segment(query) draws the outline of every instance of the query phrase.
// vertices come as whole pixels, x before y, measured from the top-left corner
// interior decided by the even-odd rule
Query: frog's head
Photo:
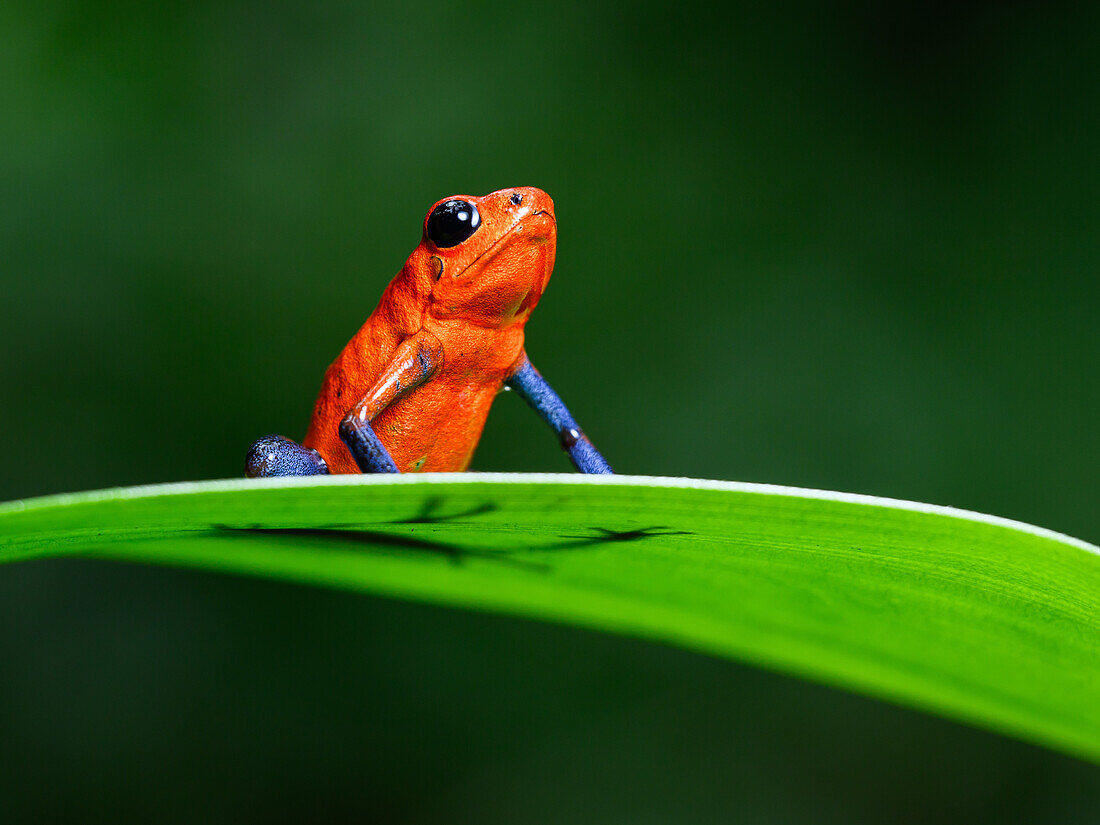
[[[533,187],[518,187],[498,191],[482,197],[459,195],[438,201],[426,215],[422,242],[409,262],[419,271],[418,281],[426,277],[432,286],[428,313],[441,320],[460,319],[485,327],[499,328],[524,323],[537,303],[551,275],[556,251],[556,222],[552,200],[545,192]]]

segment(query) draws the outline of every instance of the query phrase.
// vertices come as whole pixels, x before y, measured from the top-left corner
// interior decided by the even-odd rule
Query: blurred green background
[[[0,499],[121,484],[237,476],[249,441],[271,431],[302,437],[322,374],[417,242],[424,211],[441,196],[536,184],[556,198],[560,234],[556,275],[528,330],[528,351],[618,471],[794,484],[958,505],[1100,540],[1097,500],[1100,259],[1099,7],[1052,3],[778,2],[759,7],[640,3],[473,4],[25,2],[0,3],[0,428],[9,441]],[[1094,822],[1100,810],[1100,770],[1043,750],[813,685],[653,645],[516,620],[209,575],[70,561],[18,565],[0,571],[0,797],[7,821],[611,823]],[[495,405],[474,470],[568,470],[552,436],[514,397]]]

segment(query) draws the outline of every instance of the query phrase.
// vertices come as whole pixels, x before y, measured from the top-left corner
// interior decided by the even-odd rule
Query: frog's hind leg
[[[258,440],[252,444],[246,457],[245,473],[248,478],[287,476],[299,476],[328,474],[329,470],[323,458],[315,450],[304,447],[289,439],[278,435],[269,435]]]

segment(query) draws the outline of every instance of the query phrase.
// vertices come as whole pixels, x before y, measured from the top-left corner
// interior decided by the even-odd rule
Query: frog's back
[[[353,473],[359,470],[338,435],[338,427],[341,420],[376,382],[402,338],[399,331],[372,315],[326,371],[303,445],[319,451],[332,473]]]
[[[387,286],[376,308],[326,371],[303,445],[319,451],[332,473],[353,473],[359,471],[338,434],[338,427],[341,420],[376,383],[401,341],[421,328],[426,311],[427,297],[419,290],[406,265]]]

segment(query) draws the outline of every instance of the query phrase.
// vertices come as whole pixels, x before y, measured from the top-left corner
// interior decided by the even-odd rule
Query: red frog
[[[282,436],[270,435],[253,443],[246,460],[246,474],[251,477],[367,472],[463,471],[469,466],[494,398],[505,386],[514,390],[555,430],[576,468],[585,473],[611,473],[611,468],[580,429],[561,400],[528,360],[524,348],[524,327],[548,283],[555,262],[556,224],[552,199],[538,188],[524,187],[498,191],[482,197],[458,195],[437,202],[425,217],[422,240],[385,290],[376,309],[328,369],[302,446]]]

